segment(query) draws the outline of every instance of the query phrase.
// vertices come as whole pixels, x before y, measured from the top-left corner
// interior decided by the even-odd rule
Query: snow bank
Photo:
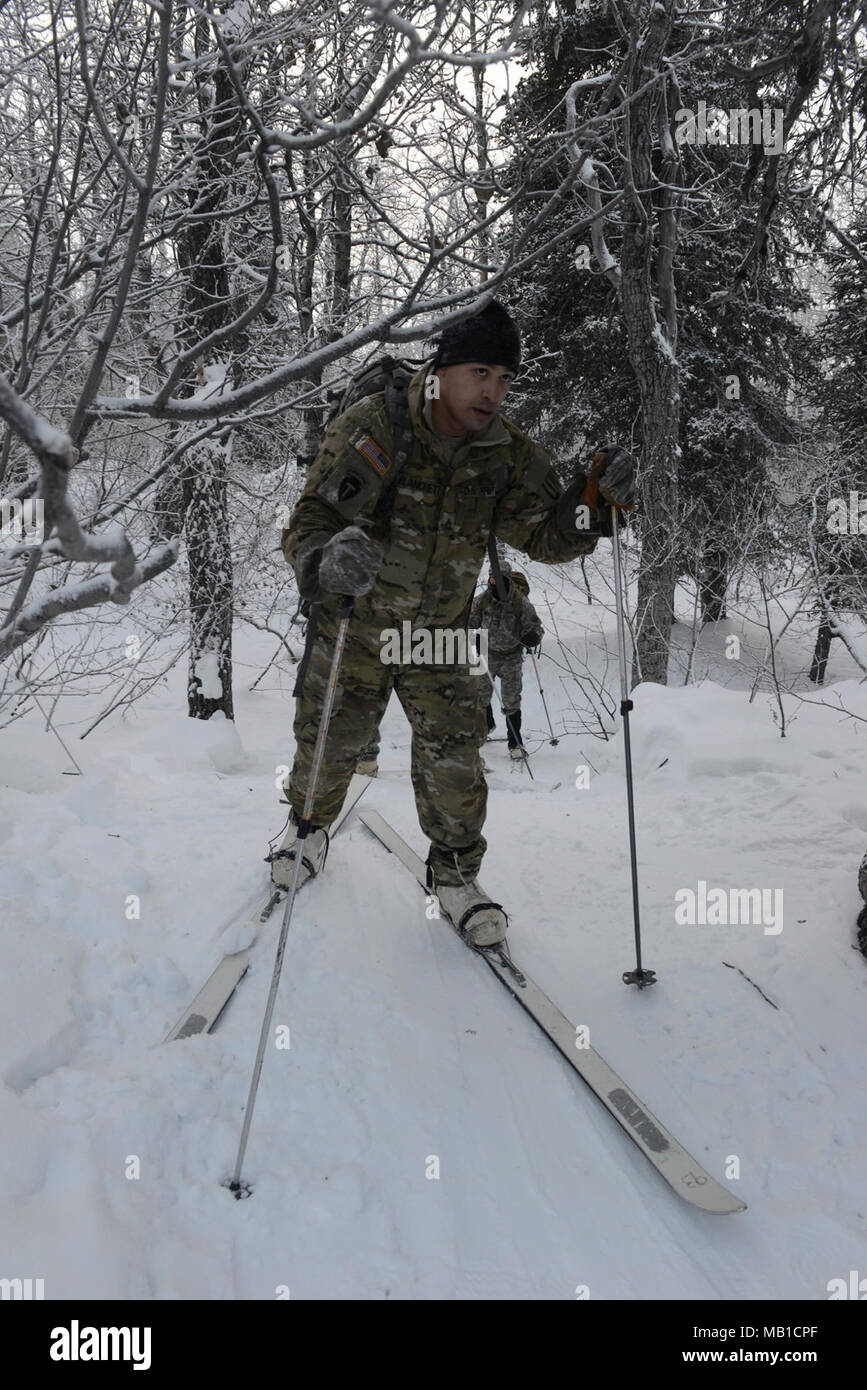
[[[543,654],[541,670],[560,743],[553,748],[530,666],[525,673],[524,721],[536,781],[508,762],[504,743],[486,745],[490,790],[483,883],[510,910],[512,952],[699,1160],[750,1204],[744,1216],[713,1220],[680,1204],[487,972],[443,925],[425,918],[423,895],[356,822],[333,840],[325,875],[298,898],[274,1023],[290,1027],[290,1049],[268,1049],[245,1172],[255,1196],[237,1204],[220,1185],[233,1164],[279,923],[269,923],[244,981],[215,1034],[163,1047],[158,1042],[226,948],[246,944],[251,929],[232,915],[263,888],[267,839],[280,833],[279,767],[291,760],[291,673],[275,667],[253,695],[236,681],[237,724],[186,719],[183,671],[124,716],[103,722],[83,744],[62,719],[84,720],[87,710],[57,711],[85,775],[67,778],[67,755],[35,719],[8,729],[0,801],[4,867],[0,924],[0,1125],[13,1140],[0,1150],[1,1275],[45,1278],[46,1298],[272,1298],[280,1285],[299,1298],[572,1299],[582,1283],[594,1298],[826,1298],[828,1281],[863,1265],[863,1169],[867,1124],[861,1097],[861,1061],[867,1041],[867,968],[852,946],[857,870],[867,832],[864,749],[867,688],[852,680],[822,691],[811,705],[787,699],[788,737],[780,739],[770,697],[716,684],[636,690],[632,725],[644,949],[660,983],[639,995],[620,981],[634,961],[622,736],[615,719],[608,742],[579,733],[556,664]],[[759,924],[677,925],[676,893],[699,883],[782,889],[784,930],[770,937]],[[423,852],[409,781],[409,728],[395,699],[383,723],[382,773],[367,798]],[[589,622],[598,630],[589,650],[617,703],[612,619],[549,574],[557,626],[576,652]],[[259,634],[241,633],[236,656],[260,672],[271,653]],[[592,765],[587,786],[576,786],[576,767]]]

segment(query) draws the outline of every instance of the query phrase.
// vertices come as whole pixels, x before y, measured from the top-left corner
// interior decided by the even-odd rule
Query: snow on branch
[[[466,317],[472,310],[471,301],[481,300],[479,286],[470,286],[456,292],[439,294],[419,303],[411,289],[401,304],[386,314],[292,360],[267,373],[214,399],[170,397],[166,388],[174,379],[169,377],[157,392],[132,398],[97,396],[87,413],[88,418],[145,416],[185,422],[228,417],[269,397],[293,382],[309,378],[313,373],[372,344],[404,344],[424,340]],[[523,256],[519,254],[563,203],[577,176],[577,170],[571,170],[543,205],[542,209],[514,239],[509,260],[485,282],[484,291],[491,296],[509,277],[541,259],[562,242],[570,241],[613,209],[625,197],[622,189],[610,197],[605,208],[578,219]],[[423,314],[427,317],[422,324],[403,325]],[[479,231],[477,226],[463,233],[464,241]],[[455,312],[442,315],[449,308]]]
[[[591,240],[599,265],[614,287],[619,289],[621,284],[620,267],[609,249],[605,237],[602,200],[595,163],[588,152],[582,151],[575,136],[578,124],[576,98],[578,92],[590,86],[610,83],[613,74],[606,72],[598,77],[574,82],[566,92],[567,128],[570,136],[568,147],[571,156],[578,170],[578,177],[585,190],[584,196],[588,205],[597,216],[590,226]]]
[[[118,566],[113,566],[111,572],[82,581],[70,582],[22,609],[15,619],[0,628],[0,658],[4,658],[51,621],[62,614],[96,606],[105,602],[126,603],[133,589],[155,577],[170,567],[177,559],[179,539],[174,538],[140,562],[136,562],[133,555],[133,567],[122,581],[115,577]]]
[[[43,536],[55,529],[63,559],[112,564],[109,572],[85,581],[68,583],[25,608],[23,603],[38,565],[41,547],[36,545],[0,632],[0,658],[5,657],[59,614],[89,607],[108,601],[125,605],[134,589],[172,565],[177,557],[177,541],[172,541],[139,563],[123,528],[115,524],[99,537],[83,532],[67,496],[68,474],[77,457],[70,437],[42,418],[16,393],[4,375],[0,374],[0,415],[33,452],[40,464],[40,482],[36,493],[44,508]]]

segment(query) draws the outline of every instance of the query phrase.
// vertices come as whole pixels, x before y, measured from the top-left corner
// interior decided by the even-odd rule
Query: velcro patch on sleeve
[[[559,499],[564,490],[558,479],[550,461],[551,457],[549,452],[542,446],[534,445],[530,464],[527,470],[526,477],[527,483],[540,493],[549,504]]]
[[[372,465],[383,478],[392,466],[392,461],[371,436],[363,436],[356,441],[354,446]]]

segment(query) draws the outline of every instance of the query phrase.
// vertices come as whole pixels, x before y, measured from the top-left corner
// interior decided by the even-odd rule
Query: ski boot
[[[271,878],[275,886],[288,889],[291,885],[296,855],[298,827],[294,810],[290,814],[290,822],[280,847],[266,858],[271,865]],[[327,830],[322,827],[313,827],[305,838],[300,872],[298,882],[299,887],[322,870],[327,854],[329,842]]]
[[[507,725],[508,737],[508,747],[510,758],[514,760],[521,760],[527,755],[521,740],[521,710],[505,715]]]
[[[506,915],[501,905],[492,901],[475,880],[467,884],[455,885],[437,885],[434,891],[442,907],[458,930],[465,935],[471,945],[482,948],[498,945],[505,941],[508,924]]]

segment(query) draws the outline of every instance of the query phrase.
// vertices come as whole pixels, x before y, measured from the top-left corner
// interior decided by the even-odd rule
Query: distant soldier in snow
[[[542,624],[528,597],[529,586],[524,576],[512,570],[508,564],[501,563],[500,567],[506,592],[505,600],[498,599],[495,575],[491,571],[487,590],[473,601],[468,627],[487,630],[487,672],[480,677],[480,696],[485,707],[488,733],[493,732],[496,724],[491,702],[494,692],[493,679],[500,678],[502,707],[507,726],[508,746],[512,758],[521,759],[524,755],[521,733],[521,717],[522,665],[524,651],[539,647],[543,634]]]

